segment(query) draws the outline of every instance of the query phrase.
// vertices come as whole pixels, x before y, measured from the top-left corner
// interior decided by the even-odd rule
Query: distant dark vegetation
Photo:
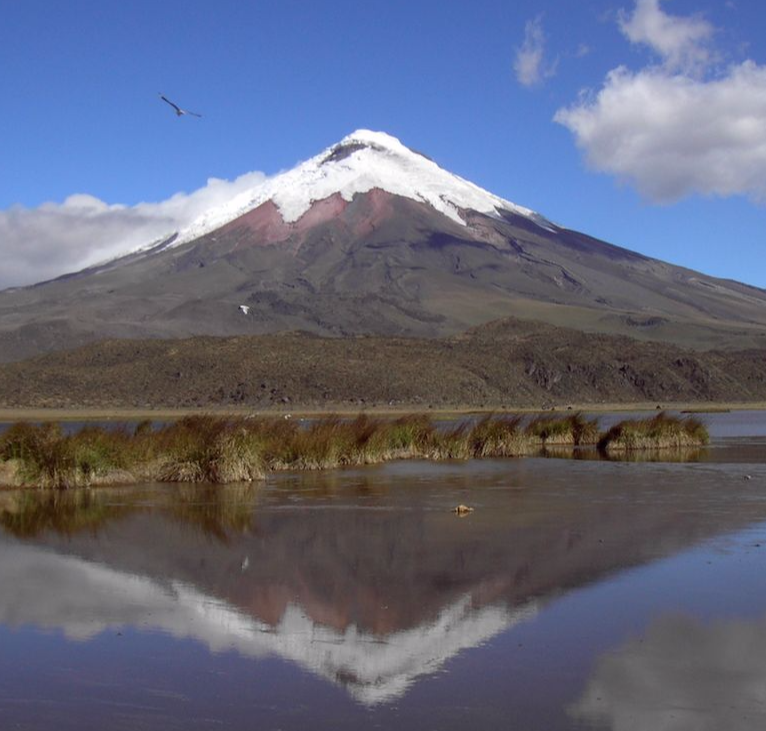
[[[696,352],[661,343],[637,341],[626,337],[593,334],[513,319],[493,322],[456,337],[440,339],[371,337],[327,338],[297,333],[258,336],[198,337],[181,340],[113,340],[0,366],[0,406],[77,408],[160,407],[330,408],[405,407],[543,408],[570,403],[695,402],[742,402],[766,400],[766,350]]]

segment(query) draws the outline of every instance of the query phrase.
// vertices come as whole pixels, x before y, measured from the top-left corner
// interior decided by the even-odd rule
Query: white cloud
[[[642,43],[648,45],[660,55],[668,68],[691,71],[705,67],[711,61],[711,54],[707,45],[714,32],[713,26],[706,20],[698,16],[688,17],[672,16],[664,12],[660,6],[660,0],[637,0],[633,14],[629,18],[623,11],[619,16],[619,24],[622,31],[633,44]]]
[[[622,66],[609,72],[601,89],[595,94],[583,95],[577,103],[557,111],[553,120],[570,129],[591,168],[614,175],[620,180],[636,186],[642,195],[656,202],[672,202],[693,193],[723,196],[743,195],[761,203],[766,201],[766,73],[766,68],[748,60],[716,75],[699,73],[702,64],[713,58],[702,43],[710,37],[712,29],[704,20],[677,18],[662,13],[657,0],[638,0],[634,15],[620,21],[627,36],[637,42],[647,42],[663,56],[664,63],[633,72]]]
[[[547,64],[545,60],[545,37],[542,26],[542,17],[538,17],[527,22],[525,26],[525,35],[523,43],[517,50],[514,62],[514,70],[518,82],[524,86],[531,87],[540,84],[544,79],[552,77],[555,73],[557,65],[556,61]]]
[[[766,119],[766,68],[746,62],[731,69],[725,77],[706,82],[679,75],[668,75],[651,68],[634,74],[623,67],[610,72],[603,87],[594,99],[586,100],[557,112],[554,119],[572,131],[590,166],[634,184],[645,197],[657,202],[671,202],[691,193],[726,196],[746,195],[759,202],[766,202],[766,127],[761,120]]]
[[[0,288],[30,284],[83,268],[141,247],[187,226],[205,211],[229,200],[237,194],[255,187],[267,179],[262,172],[250,172],[232,181],[211,178],[204,187],[189,194],[179,193],[164,201],[153,203],[142,203],[132,206],[109,204],[87,194],[72,195],[62,203],[45,203],[34,209],[15,206],[0,212],[0,252],[4,261],[0,273]]]

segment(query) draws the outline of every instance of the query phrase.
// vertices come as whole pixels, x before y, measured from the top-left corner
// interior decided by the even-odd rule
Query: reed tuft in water
[[[544,415],[533,418],[527,425],[525,430],[527,435],[540,441],[544,447],[561,445],[566,446],[576,446],[596,443],[600,436],[598,424],[595,419],[588,420],[581,413],[577,412],[563,417]]]
[[[264,477],[264,472],[258,430],[243,417],[223,417],[208,415],[187,416],[153,435],[146,432],[136,435],[136,439],[147,442],[144,454],[152,458],[147,465],[150,477],[163,482],[210,482],[214,483],[247,482]]]
[[[530,453],[538,446],[530,436],[521,426],[522,420],[521,416],[487,416],[475,423],[468,436],[469,445],[472,457],[514,457]]]
[[[598,450],[604,452],[623,450],[627,451],[638,450],[675,449],[705,446],[709,440],[709,435],[706,427],[699,419],[691,417],[680,418],[661,412],[655,416],[645,419],[622,421],[607,431],[598,442]]]
[[[11,460],[17,465],[18,476],[23,483],[32,483],[41,487],[64,488],[87,486],[97,480],[105,483],[108,477],[116,475],[130,463],[129,435],[123,430],[108,431],[95,427],[85,427],[75,435],[65,435],[58,424],[40,424],[18,423],[9,428],[0,439],[0,459]]]

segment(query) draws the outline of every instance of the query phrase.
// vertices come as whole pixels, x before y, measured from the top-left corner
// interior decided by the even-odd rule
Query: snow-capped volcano
[[[339,194],[346,202],[352,201],[355,195],[367,193],[375,189],[427,204],[459,224],[466,225],[460,210],[470,210],[494,216],[503,210],[526,217],[547,228],[551,225],[539,214],[497,196],[462,178],[443,169],[427,157],[408,148],[393,136],[380,132],[357,130],[321,153],[287,172],[278,175],[240,194],[225,204],[208,211],[180,233],[173,245],[178,245],[195,239],[222,226],[269,201],[275,204],[285,223],[295,223],[317,202]]]
[[[766,291],[716,279],[655,260],[562,227],[439,167],[435,162],[384,133],[359,130],[291,170],[254,185],[202,215],[188,227],[121,258],[36,286],[0,293],[0,360],[9,360],[107,337],[132,338],[257,334],[299,330],[327,336],[367,335],[438,337],[462,333],[468,328],[508,316],[595,331],[678,342],[679,334],[695,345],[759,344],[766,335]]]

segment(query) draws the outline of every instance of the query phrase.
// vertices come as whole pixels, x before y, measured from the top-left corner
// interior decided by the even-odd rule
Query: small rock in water
[[[751,480],[752,478],[752,476],[748,474],[746,474],[743,479],[746,480]]]
[[[453,510],[456,514],[461,516],[473,512],[474,508],[462,504],[458,504]]]

